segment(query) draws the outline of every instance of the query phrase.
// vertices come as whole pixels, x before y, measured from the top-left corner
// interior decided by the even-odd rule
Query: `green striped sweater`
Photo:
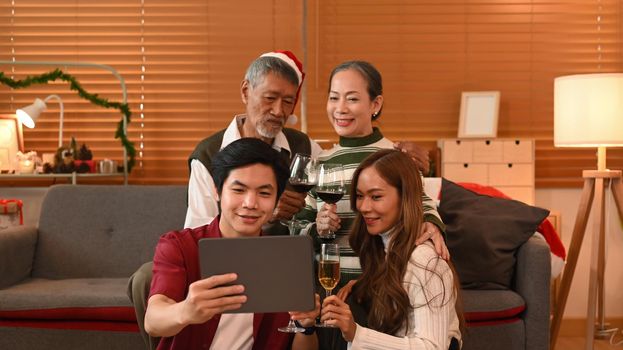
[[[340,247],[340,262],[341,276],[338,288],[350,280],[358,278],[361,273],[361,269],[358,258],[350,246],[348,240],[348,233],[356,215],[350,208],[350,186],[353,174],[360,163],[369,155],[381,149],[393,149],[393,142],[383,136],[378,128],[374,128],[373,134],[365,137],[354,138],[340,137],[339,144],[328,150],[324,150],[319,156],[319,163],[330,163],[343,164],[346,192],[342,199],[337,204],[337,213],[341,220],[341,227],[336,233],[335,241]],[[317,209],[323,205],[323,201],[317,197],[313,190],[307,195],[305,208],[297,214],[297,219],[311,222],[301,233],[308,234],[314,238],[316,249],[320,243],[315,224]],[[424,220],[436,224],[444,233],[445,227],[438,213],[433,200],[423,193]]]

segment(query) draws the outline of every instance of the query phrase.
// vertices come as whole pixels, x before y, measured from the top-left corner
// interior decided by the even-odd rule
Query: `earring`
[[[372,115],[372,118],[375,118],[378,114],[378,112],[374,112]]]

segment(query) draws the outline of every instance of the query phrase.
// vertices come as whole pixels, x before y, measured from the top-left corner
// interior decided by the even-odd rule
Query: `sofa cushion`
[[[499,321],[503,322],[505,320],[516,318],[526,309],[525,300],[518,294],[510,290],[462,290],[463,309],[466,322]]]
[[[99,279],[70,279],[62,280],[30,279],[11,287],[0,290],[0,319],[61,320],[119,321],[136,322],[134,310],[126,294],[127,278],[101,278]]]
[[[54,279],[69,278],[120,277],[127,278],[144,263],[152,259],[157,241],[162,234],[171,230],[182,228],[187,206],[187,191],[185,186],[99,185],[56,185],[49,189],[42,204],[38,239],[32,273],[32,277]]]
[[[537,227],[548,215],[549,211],[541,208],[530,206],[518,201],[477,194],[443,178],[439,212],[446,226],[447,244],[449,249],[463,288],[468,289],[510,289],[516,260],[515,255],[516,250],[534,234]]]

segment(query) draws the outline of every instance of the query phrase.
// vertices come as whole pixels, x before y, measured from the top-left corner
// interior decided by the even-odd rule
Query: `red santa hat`
[[[292,52],[285,50],[278,50],[276,51],[268,52],[261,55],[260,57],[274,57],[282,60],[288,64],[295,72],[297,75],[299,82],[294,105],[295,107],[298,99],[301,88],[305,75],[302,63],[298,59]],[[292,125],[297,123],[297,117],[293,114],[288,117],[287,124]]]

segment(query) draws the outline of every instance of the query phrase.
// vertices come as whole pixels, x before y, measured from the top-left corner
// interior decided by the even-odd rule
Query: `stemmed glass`
[[[306,155],[297,153],[293,159],[290,168],[290,177],[288,183],[288,187],[299,193],[305,193],[312,189],[317,184],[317,164],[316,160]],[[290,234],[294,235],[296,231],[304,227],[308,222],[304,221],[300,221],[293,217],[289,222],[281,222],[288,226]],[[305,328],[299,327],[291,318],[287,326],[278,328],[278,331],[289,333],[300,333],[305,331]]]
[[[321,199],[328,204],[335,204],[342,198],[345,192],[344,179],[344,172],[342,164],[322,163],[319,168],[318,184],[316,188],[316,192],[320,199]],[[326,239],[330,240],[335,238],[335,234],[333,231],[329,231],[326,235],[320,235],[320,239]]]
[[[318,178],[318,168],[316,159],[304,154],[296,153],[292,161],[290,168],[290,176],[287,187],[299,193],[305,193],[312,189],[317,184]],[[288,221],[282,221],[282,224],[288,226],[290,234],[293,235],[299,230],[305,227],[310,222],[297,220],[295,217]]]
[[[318,180],[317,173],[317,161],[309,156],[303,154],[297,153],[293,159],[290,168],[289,186],[295,191],[301,193],[305,193],[312,189],[316,185]]]
[[[321,246],[321,250],[318,265],[318,278],[321,285],[325,290],[325,298],[331,296],[333,290],[337,285],[340,279],[340,261],[339,246],[334,243],[323,243]],[[325,322],[316,324],[316,327],[336,327],[336,326],[327,324],[325,319]]]

